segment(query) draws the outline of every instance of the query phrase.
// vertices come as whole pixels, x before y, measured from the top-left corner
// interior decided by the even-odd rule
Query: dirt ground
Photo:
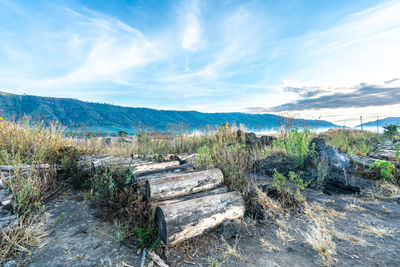
[[[216,229],[202,236],[186,242],[178,248],[171,248],[164,253],[171,266],[318,266],[329,264],[336,266],[400,266],[400,204],[395,201],[372,200],[349,195],[329,195],[307,188],[304,193],[308,204],[316,212],[312,220],[305,210],[257,222],[249,217],[235,223],[238,228],[239,236],[221,239],[221,229]],[[50,233],[45,246],[36,249],[16,261],[17,265],[34,267],[49,266],[140,266],[141,251],[133,246],[124,246],[117,242],[117,234],[112,223],[102,221],[96,217],[96,210],[92,209],[79,191],[72,191],[53,200],[46,205]],[[311,233],[313,220],[322,221],[323,229],[329,232],[336,248],[329,263],[307,243],[306,235]]]

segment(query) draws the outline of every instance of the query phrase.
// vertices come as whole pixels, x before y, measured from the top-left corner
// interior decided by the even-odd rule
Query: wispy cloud
[[[184,27],[181,44],[183,49],[194,51],[197,49],[199,44],[201,40],[201,36],[202,30],[200,20],[200,15],[199,0],[193,0],[185,3],[185,6],[182,11],[183,15],[183,23]]]
[[[328,108],[333,109],[338,108],[359,107],[378,106],[400,104],[400,83],[395,84],[394,82],[389,84],[379,85],[375,85],[363,83],[357,86],[343,89],[348,93],[336,92],[319,96],[315,94],[318,92],[330,92],[330,90],[323,87],[305,88],[286,88],[289,90],[300,94],[303,98],[300,100],[266,109],[266,111],[278,112],[287,111],[298,111],[315,109]]]
[[[373,104],[367,95],[382,105],[396,105],[399,87],[393,77],[399,77],[400,57],[398,50],[400,43],[400,3],[396,1],[387,1],[374,6],[361,3],[344,3],[349,11],[338,15],[328,8],[319,10],[327,3],[316,6],[311,10],[300,2],[291,5],[254,0],[249,2],[223,1],[170,1],[153,4],[130,4],[118,2],[128,8],[114,12],[101,4],[72,1],[43,1],[32,6],[19,1],[0,0],[0,89],[18,93],[72,97],[96,101],[105,101],[123,105],[181,109],[199,109],[203,111],[247,111],[250,106],[252,112],[316,109],[358,107]],[[317,14],[333,16],[331,20],[320,19]],[[372,85],[357,85],[362,81]],[[287,15],[298,12],[301,16]],[[314,23],[306,23],[311,18]],[[139,23],[146,18],[146,23]],[[152,20],[157,20],[153,27]]]

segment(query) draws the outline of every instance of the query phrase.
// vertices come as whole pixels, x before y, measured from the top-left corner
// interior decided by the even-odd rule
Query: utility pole
[[[363,132],[363,125],[362,120],[362,116],[360,116],[361,128],[361,132]]]
[[[376,124],[377,126],[377,136],[379,133],[379,128],[378,115],[377,116]]]

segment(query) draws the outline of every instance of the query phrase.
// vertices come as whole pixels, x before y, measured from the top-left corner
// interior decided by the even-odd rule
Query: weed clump
[[[368,168],[373,169],[379,169],[379,174],[381,179],[387,181],[392,181],[394,178],[396,173],[396,169],[394,165],[394,164],[384,160],[377,160]]]
[[[311,139],[311,131],[308,129],[301,130],[297,128],[291,130],[287,132],[280,138],[274,141],[273,144],[274,146],[283,148],[285,151],[287,156],[295,161],[297,168],[304,168],[304,165],[309,153],[309,143]]]
[[[300,178],[300,174],[296,174],[295,172],[291,171],[289,173],[288,178],[276,170],[274,170],[272,186],[278,194],[279,200],[283,207],[292,207],[297,205],[303,202],[304,198],[301,192],[308,186],[308,183],[304,183],[304,181]]]

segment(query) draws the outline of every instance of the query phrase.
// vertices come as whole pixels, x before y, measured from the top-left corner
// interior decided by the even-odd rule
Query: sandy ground
[[[243,221],[236,223],[240,236],[222,239],[219,228],[185,243],[181,247],[169,249],[165,254],[171,266],[320,266],[324,264],[323,258],[307,242],[305,236],[310,233],[313,223],[304,210],[270,219],[260,222],[247,217]],[[327,195],[312,189],[306,189],[305,194],[308,204],[315,208],[318,203],[322,208],[316,214],[316,218],[323,221],[324,229],[335,233],[332,237],[336,249],[329,263],[334,266],[400,266],[400,204],[396,202],[363,199],[350,195]],[[46,205],[48,215],[50,235],[45,246],[33,250],[31,254],[17,261],[19,265],[32,267],[51,266],[139,266],[141,255],[138,249],[121,245],[116,240],[115,227],[110,223],[102,221],[95,216],[96,210],[89,208],[89,202],[83,199],[80,191],[57,197]],[[337,211],[340,216],[327,213],[332,210]]]

